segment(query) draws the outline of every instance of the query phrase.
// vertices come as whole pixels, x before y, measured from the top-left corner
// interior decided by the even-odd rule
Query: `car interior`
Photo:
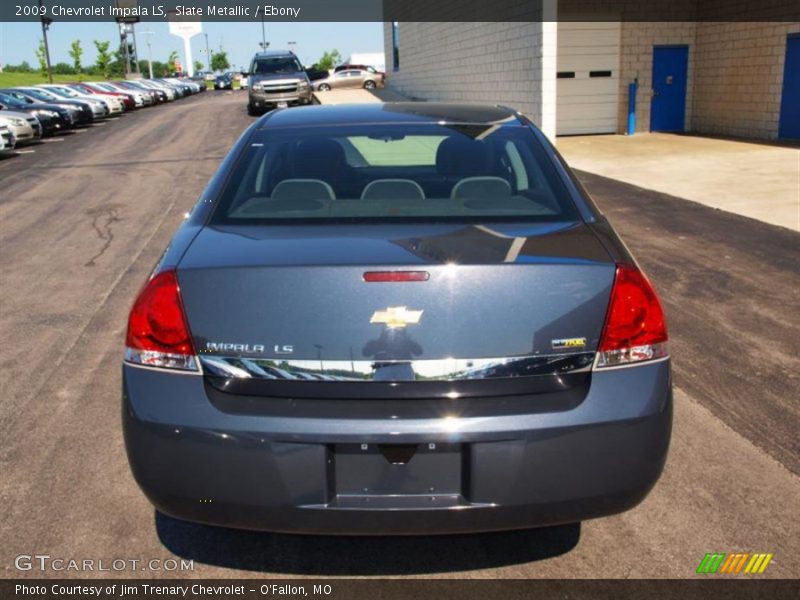
[[[444,135],[338,135],[330,134],[253,144],[228,197],[221,203],[224,213],[222,220],[235,222],[242,219],[303,218],[440,217],[478,215],[566,216],[563,193],[559,196],[539,164],[532,145],[517,137],[494,133],[477,139],[457,132]]]

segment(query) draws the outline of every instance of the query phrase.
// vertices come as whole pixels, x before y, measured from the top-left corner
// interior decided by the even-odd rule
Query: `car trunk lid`
[[[206,228],[198,235],[179,264],[178,277],[188,322],[207,375],[227,378],[304,383],[303,387],[345,381],[474,381],[588,369],[601,334],[616,266],[587,225],[572,223],[479,225],[246,226]],[[365,281],[365,273],[424,272],[424,281]]]

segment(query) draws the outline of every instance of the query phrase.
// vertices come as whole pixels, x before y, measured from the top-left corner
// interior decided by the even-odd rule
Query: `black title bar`
[[[282,580],[268,579],[192,580],[169,579],[157,580],[122,580],[118,579],[0,580],[0,595],[3,599],[104,600],[220,600],[224,599],[259,600],[270,598],[285,600],[403,600],[418,598],[441,600],[518,600],[561,598],[572,600],[618,600],[626,598],[701,600],[736,600],[740,598],[780,600],[797,597],[798,585],[796,581],[727,579],[714,577],[689,580],[494,580],[456,579],[434,580],[396,579],[313,579]]]
[[[117,20],[164,21],[168,20],[249,22],[264,21],[302,22],[387,21],[451,22],[602,21],[731,21],[800,22],[800,3],[796,0],[754,0],[747,2],[730,2],[726,0],[402,0],[112,0],[1,0],[0,5],[0,22],[37,21],[43,18],[69,22],[100,22]]]

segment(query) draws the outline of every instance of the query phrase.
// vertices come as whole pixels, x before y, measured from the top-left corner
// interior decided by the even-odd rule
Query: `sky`
[[[383,51],[383,24],[379,22],[357,23],[336,23],[274,22],[266,24],[266,37],[271,49],[286,49],[290,41],[296,42],[294,49],[304,64],[312,64],[318,60],[324,51],[338,49],[344,60],[352,53]],[[96,56],[93,40],[110,41],[112,49],[117,47],[119,36],[116,23],[69,23],[56,21],[51,26],[48,36],[52,64],[63,62],[72,63],[68,53],[70,42],[80,38],[84,52],[82,62],[86,65],[93,64]],[[261,40],[261,22],[236,23],[203,22],[203,33],[208,33],[208,42],[212,52],[222,47],[227,53],[232,67],[246,69],[253,54],[258,51]],[[18,64],[26,59],[35,69],[39,65],[34,52],[42,35],[40,23],[0,22],[0,64]],[[165,62],[171,50],[177,50],[183,61],[183,40],[168,33],[168,23],[147,22],[135,25],[140,60],[147,60],[147,37],[151,40],[152,59]],[[205,63],[205,37],[201,34],[192,38],[193,59]],[[153,35],[145,36],[144,31],[151,31]]]

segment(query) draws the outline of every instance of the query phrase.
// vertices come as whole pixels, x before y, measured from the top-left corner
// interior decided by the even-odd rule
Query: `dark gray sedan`
[[[123,424],[130,465],[139,485],[158,510],[181,519],[239,528],[308,533],[355,534],[425,534],[512,529],[578,521],[625,511],[642,501],[660,476],[670,441],[672,398],[665,318],[654,288],[544,135],[522,115],[506,108],[420,103],[324,106],[274,111],[253,124],[234,146],[142,289],[130,313],[123,370]]]

